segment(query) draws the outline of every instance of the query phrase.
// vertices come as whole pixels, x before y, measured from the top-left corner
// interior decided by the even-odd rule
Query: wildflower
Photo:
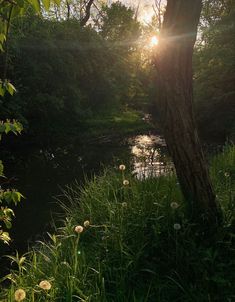
[[[91,222],[87,220],[85,221],[84,222],[84,227],[89,227],[90,223]]]
[[[127,207],[127,203],[125,202],[123,202],[122,205],[123,208],[126,208]]]
[[[123,180],[123,184],[124,186],[128,186],[129,185],[129,181],[127,180]]]
[[[176,202],[172,202],[170,205],[172,209],[177,209],[179,206],[180,205]]]
[[[123,164],[122,163],[119,167],[119,170],[124,171],[126,168],[127,167]]]
[[[45,280],[44,280],[39,283],[39,287],[43,289],[44,290],[50,290],[51,288],[51,283],[49,281]]]
[[[26,298],[26,294],[24,290],[22,289],[18,289],[15,291],[14,298],[15,296],[15,301],[22,301]]]
[[[231,175],[227,172],[225,172],[224,175],[226,178],[230,176]]]
[[[175,223],[173,226],[176,231],[180,230],[181,229],[181,225],[179,223]]]
[[[83,227],[81,225],[77,225],[74,230],[75,230],[76,233],[82,233],[83,231]]]

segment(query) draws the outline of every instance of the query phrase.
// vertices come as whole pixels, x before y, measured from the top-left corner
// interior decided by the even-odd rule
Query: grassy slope
[[[158,301],[192,301],[199,302],[219,301],[229,302],[235,300],[235,291],[234,284],[235,276],[234,233],[235,147],[227,147],[224,152],[211,161],[211,176],[224,213],[224,224],[210,245],[207,239],[202,239],[200,225],[192,225],[186,218],[186,211],[176,177],[173,175],[141,181],[136,180],[128,173],[106,171],[102,177],[96,178],[87,184],[82,189],[75,185],[66,190],[63,201],[65,205],[67,217],[62,228],[58,229],[55,235],[51,235],[49,243],[42,242],[25,260],[17,260],[19,268],[10,275],[11,285],[0,293],[0,301],[14,301],[13,297],[15,289],[20,288],[26,289],[27,301],[95,301],[99,302]],[[75,234],[74,229],[76,225],[83,224],[84,220],[89,220],[92,224],[79,235]],[[46,292],[38,287],[39,282],[45,279],[52,283],[52,289]],[[130,185],[125,187],[121,184],[124,178],[130,180]],[[171,202],[177,202],[180,206],[173,210],[171,206]],[[182,227],[178,231],[174,229],[174,224],[178,224]]]

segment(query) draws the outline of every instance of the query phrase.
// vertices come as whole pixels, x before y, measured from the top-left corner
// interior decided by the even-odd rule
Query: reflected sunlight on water
[[[129,143],[131,151],[132,157],[131,163],[133,167],[133,174],[135,174],[138,179],[144,179],[150,177],[157,177],[161,175],[165,175],[173,170],[173,165],[168,155],[167,156],[166,145],[165,140],[161,136],[155,135],[138,135],[133,138],[129,139]]]

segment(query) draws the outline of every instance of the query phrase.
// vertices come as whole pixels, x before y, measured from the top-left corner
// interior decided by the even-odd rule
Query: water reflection
[[[139,135],[129,140],[130,147],[132,156],[131,160],[133,167],[133,174],[135,174],[138,179],[144,179],[150,177],[157,177],[165,174],[170,172],[173,168],[172,162],[170,160],[167,154],[165,140],[161,136],[151,135]]]

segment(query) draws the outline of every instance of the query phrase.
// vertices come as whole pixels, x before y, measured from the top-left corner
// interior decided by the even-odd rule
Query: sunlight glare
[[[158,45],[159,41],[158,37],[156,36],[152,36],[150,42],[150,46],[153,47]]]

